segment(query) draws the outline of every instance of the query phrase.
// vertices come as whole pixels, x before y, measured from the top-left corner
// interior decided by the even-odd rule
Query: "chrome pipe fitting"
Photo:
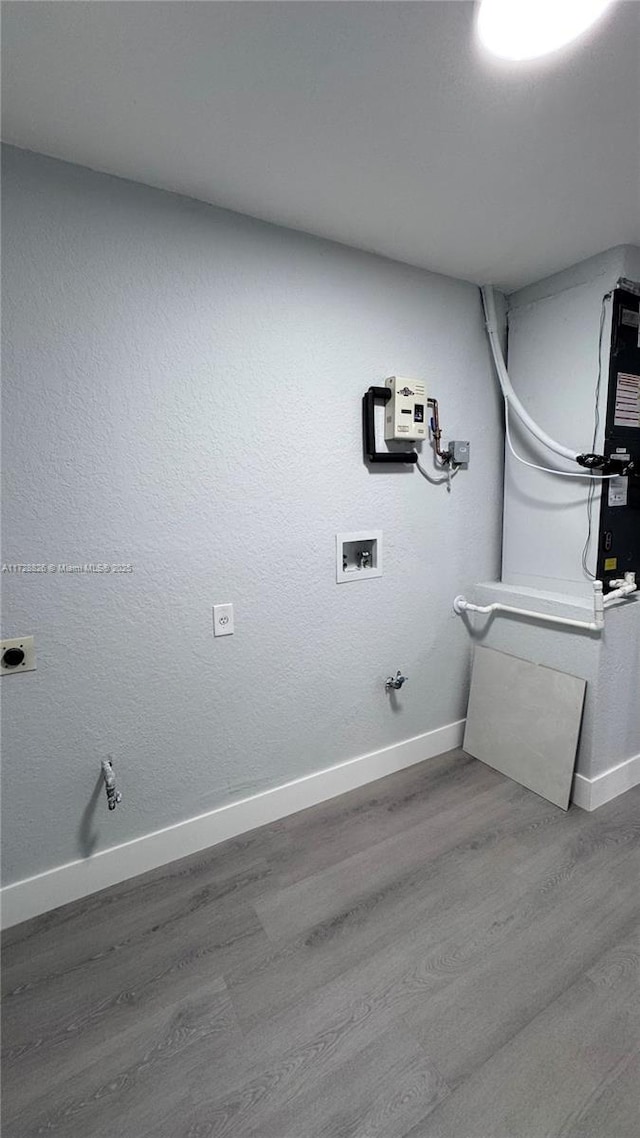
[[[385,682],[385,690],[387,691],[398,690],[402,688],[403,684],[407,681],[408,677],[401,674],[400,670],[398,670],[395,677],[391,676],[388,677]]]
[[[104,778],[108,805],[109,810],[114,810],[118,804],[122,801],[122,793],[117,790],[115,776],[111,760],[105,759],[101,763],[103,778]]]

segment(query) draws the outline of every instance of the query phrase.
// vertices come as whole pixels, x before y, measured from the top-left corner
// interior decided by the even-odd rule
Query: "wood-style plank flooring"
[[[3,1138],[58,1135],[64,1138],[635,1138],[640,1134],[640,787],[591,814],[573,808],[566,814],[458,750],[19,926],[5,934],[3,949]]]

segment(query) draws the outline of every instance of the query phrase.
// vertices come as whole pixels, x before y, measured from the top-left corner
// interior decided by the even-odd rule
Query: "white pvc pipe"
[[[537,611],[507,605],[497,602],[484,606],[477,605],[467,601],[462,595],[455,597],[453,604],[454,611],[459,615],[466,612],[475,612],[487,615],[499,612],[535,619],[558,625],[582,629],[588,631],[601,632],[604,627],[604,607],[602,582],[594,580],[593,587],[594,616],[592,621],[587,621],[562,617]]]
[[[560,444],[543,430],[535,421],[523,406],[512,385],[505,362],[499,336],[493,287],[489,284],[481,287],[481,291],[486,321],[486,327],[495,366],[503,396],[506,402],[530,433],[549,449],[562,457],[575,462],[580,452]]]
[[[607,594],[603,601],[604,607],[609,607],[614,602],[619,599],[627,597],[638,590],[635,580],[627,579],[621,586]]]
[[[557,625],[576,628],[588,631],[601,632],[605,627],[604,610],[618,600],[629,596],[637,590],[634,574],[626,574],[622,585],[604,597],[602,581],[593,581],[593,620],[589,621],[562,617],[508,605],[497,602],[484,606],[477,605],[467,601],[461,594],[454,599],[453,607],[456,614],[461,615],[466,612],[474,612],[486,615],[501,612],[539,620]]]

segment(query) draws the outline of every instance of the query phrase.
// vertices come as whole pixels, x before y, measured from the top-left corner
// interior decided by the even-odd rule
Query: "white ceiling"
[[[214,203],[438,271],[477,281],[489,279],[510,290],[616,244],[640,242],[640,2],[619,3],[587,39],[550,61],[499,65],[482,55],[473,37],[473,4],[465,2],[162,2],[46,2],[3,4],[3,137],[14,144]]]

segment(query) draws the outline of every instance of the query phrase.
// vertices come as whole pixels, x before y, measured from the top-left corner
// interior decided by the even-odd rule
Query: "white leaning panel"
[[[471,686],[463,747],[470,754],[564,809],[568,808],[578,744],[586,686],[584,679],[485,647],[475,647]]]

